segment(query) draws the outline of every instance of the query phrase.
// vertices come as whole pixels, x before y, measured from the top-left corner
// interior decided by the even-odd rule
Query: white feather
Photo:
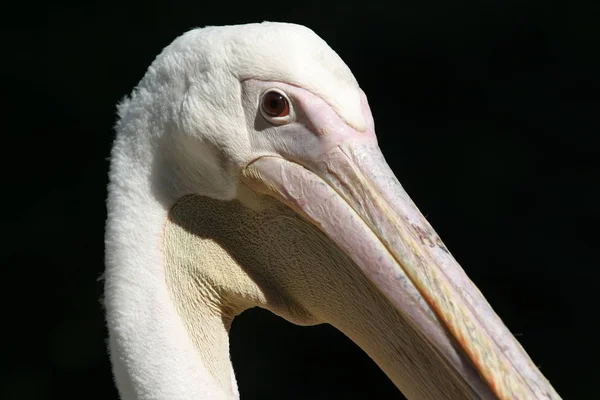
[[[231,199],[236,197],[238,168],[249,161],[251,146],[241,93],[242,82],[247,79],[279,81],[299,86],[316,94],[329,103],[346,122],[358,130],[365,129],[357,82],[346,65],[328,45],[308,28],[292,24],[266,23],[196,29],[179,37],[159,55],[131,96],[120,104],[116,139],[112,150],[107,207],[105,306],[110,337],[109,344],[116,382],[123,399],[218,399],[227,397],[206,370],[177,313],[168,293],[163,265],[162,236],[168,210],[183,194],[196,193],[219,199]],[[233,370],[230,377],[236,389]]]

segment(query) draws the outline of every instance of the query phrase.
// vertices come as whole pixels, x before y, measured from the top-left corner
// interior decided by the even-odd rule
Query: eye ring
[[[263,92],[260,101],[260,110],[264,118],[271,123],[279,125],[286,124],[293,120],[293,110],[291,102],[286,94],[278,89],[272,88]]]

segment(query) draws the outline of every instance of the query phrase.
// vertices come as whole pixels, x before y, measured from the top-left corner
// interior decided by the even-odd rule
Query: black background
[[[349,65],[370,100],[382,151],[401,182],[485,296],[565,400],[600,398],[598,379],[598,295],[597,228],[599,199],[597,157],[599,65],[596,55],[600,43],[599,6],[581,2],[503,1],[401,1],[394,5],[372,2],[339,4],[256,0],[243,6],[233,2],[159,1],[64,3],[41,6],[18,1],[2,12],[4,97],[2,163],[3,238],[0,256],[2,268],[3,373],[0,389],[1,399],[116,399],[104,343],[105,331],[101,303],[107,159],[114,134],[115,104],[136,85],[155,56],[178,35],[193,27],[273,20],[306,24],[327,41]],[[383,374],[353,343],[329,326],[297,327],[256,308],[235,319],[231,336],[232,356],[242,399],[305,399],[402,398]]]

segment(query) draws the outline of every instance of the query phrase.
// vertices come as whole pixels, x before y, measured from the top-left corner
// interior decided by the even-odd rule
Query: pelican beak
[[[254,190],[278,199],[319,229],[353,260],[364,275],[419,333],[420,337],[467,388],[468,398],[533,399],[555,399],[559,397],[448,251],[440,239],[406,193],[387,164],[374,140],[345,140],[304,165],[278,157],[269,156],[259,158],[247,166],[242,173],[242,180]]]

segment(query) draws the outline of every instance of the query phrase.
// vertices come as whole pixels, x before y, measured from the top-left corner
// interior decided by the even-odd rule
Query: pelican
[[[184,400],[240,398],[230,357],[228,335],[233,318],[245,310],[258,305],[298,325],[331,324],[363,349],[408,399],[560,399],[558,395],[461,268],[397,180],[378,147],[369,102],[348,67],[332,49],[310,29],[293,23],[262,23],[193,29],[174,40],[154,61],[136,88],[118,107],[119,117],[111,157],[107,205],[105,294],[110,356],[116,385],[122,399]]]

